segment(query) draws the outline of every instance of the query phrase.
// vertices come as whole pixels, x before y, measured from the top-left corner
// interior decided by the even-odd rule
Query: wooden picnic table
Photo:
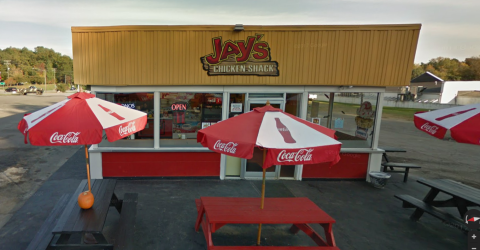
[[[202,197],[196,200],[198,214],[194,230],[198,231],[201,224],[207,243],[208,250],[221,249],[280,249],[284,248],[293,249],[337,249],[333,234],[332,227],[335,220],[322,210],[308,198],[265,198],[264,209],[260,209],[260,198],[207,197]],[[296,233],[301,230],[311,237],[316,244],[322,247],[273,247],[257,246],[223,247],[214,246],[212,239],[212,234],[226,224],[292,224],[290,231]],[[317,233],[307,224],[319,224],[323,227],[325,235],[325,240]]]
[[[394,196],[404,202],[403,208],[416,208],[410,218],[415,221],[418,221],[425,212],[426,212],[447,223],[455,226],[463,230],[469,230],[465,228],[464,216],[470,206],[480,207],[480,190],[466,185],[459,182],[447,179],[421,179],[416,181],[431,188],[422,201],[408,195],[396,195]],[[458,217],[441,209],[441,207],[455,207],[459,213]],[[436,196],[440,193],[448,194],[451,198],[444,200],[436,200]]]
[[[462,219],[468,210],[467,206],[480,206],[480,190],[466,185],[459,182],[447,179],[435,179],[433,180],[423,179],[416,181],[431,188],[431,189],[425,197],[424,202],[428,203],[436,207],[456,207],[459,213],[459,218]],[[453,197],[447,200],[439,201],[434,200],[440,192],[441,192],[449,195]],[[421,216],[420,212],[418,218]]]
[[[48,249],[113,249],[113,244],[109,243],[103,234],[103,228],[107,215],[110,206],[114,206],[120,214],[122,207],[122,201],[118,199],[114,192],[116,180],[107,179],[99,180],[91,179],[92,193],[95,199],[93,207],[85,210],[80,208],[77,203],[77,198],[81,192],[88,190],[88,185],[87,180],[82,180],[76,191],[71,197],[52,232],[54,236],[51,241]],[[70,237],[77,234],[81,236],[81,242],[71,242]],[[94,242],[86,243],[84,242],[89,240]]]

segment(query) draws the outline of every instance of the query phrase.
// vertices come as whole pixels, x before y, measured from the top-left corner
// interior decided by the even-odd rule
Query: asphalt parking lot
[[[17,129],[17,125],[25,113],[29,113],[40,109],[65,99],[70,93],[47,93],[41,96],[33,95],[0,95],[0,207],[0,228],[5,224],[15,211],[17,211],[24,203],[43,183],[47,179],[75,153],[79,148],[79,146],[50,147],[41,147],[24,144],[24,137]]]
[[[80,146],[40,147],[24,144],[24,137],[17,129],[17,125],[24,114],[35,111],[64,99],[71,93],[47,93],[43,95],[0,95],[0,229],[9,219],[42,184],[80,148]],[[412,122],[383,119],[382,121],[379,145],[404,148],[409,152],[389,154],[389,160],[396,162],[405,162],[416,163],[422,166],[422,170],[412,170],[409,175],[427,178],[447,178],[459,181],[475,187],[480,188],[480,170],[479,166],[480,158],[480,147],[474,145],[462,144],[451,141],[442,141],[428,135],[416,129]]]

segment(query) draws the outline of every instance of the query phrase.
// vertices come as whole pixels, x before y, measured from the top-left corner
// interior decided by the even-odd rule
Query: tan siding
[[[233,32],[232,26],[127,26],[105,27],[72,27],[72,42],[74,61],[75,81],[80,84],[121,86],[126,85],[337,85],[392,86],[408,85],[418,40],[420,25],[370,25],[348,26],[245,26],[245,32]],[[200,57],[212,53],[212,38],[221,36],[223,40],[243,40],[256,34],[264,34],[263,40],[270,45],[272,61],[278,61],[280,76],[276,77],[240,76],[208,76],[200,61]]]

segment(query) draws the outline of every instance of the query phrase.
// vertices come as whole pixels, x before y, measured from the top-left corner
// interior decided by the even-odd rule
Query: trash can
[[[387,182],[387,181],[391,176],[390,174],[383,172],[370,172],[369,174],[371,183],[375,188],[379,188],[383,189]]]

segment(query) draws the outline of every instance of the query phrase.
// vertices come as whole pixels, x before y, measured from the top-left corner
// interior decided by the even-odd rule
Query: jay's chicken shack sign
[[[276,61],[272,61],[269,44],[265,41],[261,41],[263,34],[256,34],[258,35],[248,37],[246,41],[242,40],[232,41],[233,40],[228,40],[222,43],[222,37],[216,37],[212,39],[213,47],[213,53],[201,57],[201,61],[203,65],[203,69],[211,76],[220,75],[247,75],[270,76],[279,76],[278,64]]]

